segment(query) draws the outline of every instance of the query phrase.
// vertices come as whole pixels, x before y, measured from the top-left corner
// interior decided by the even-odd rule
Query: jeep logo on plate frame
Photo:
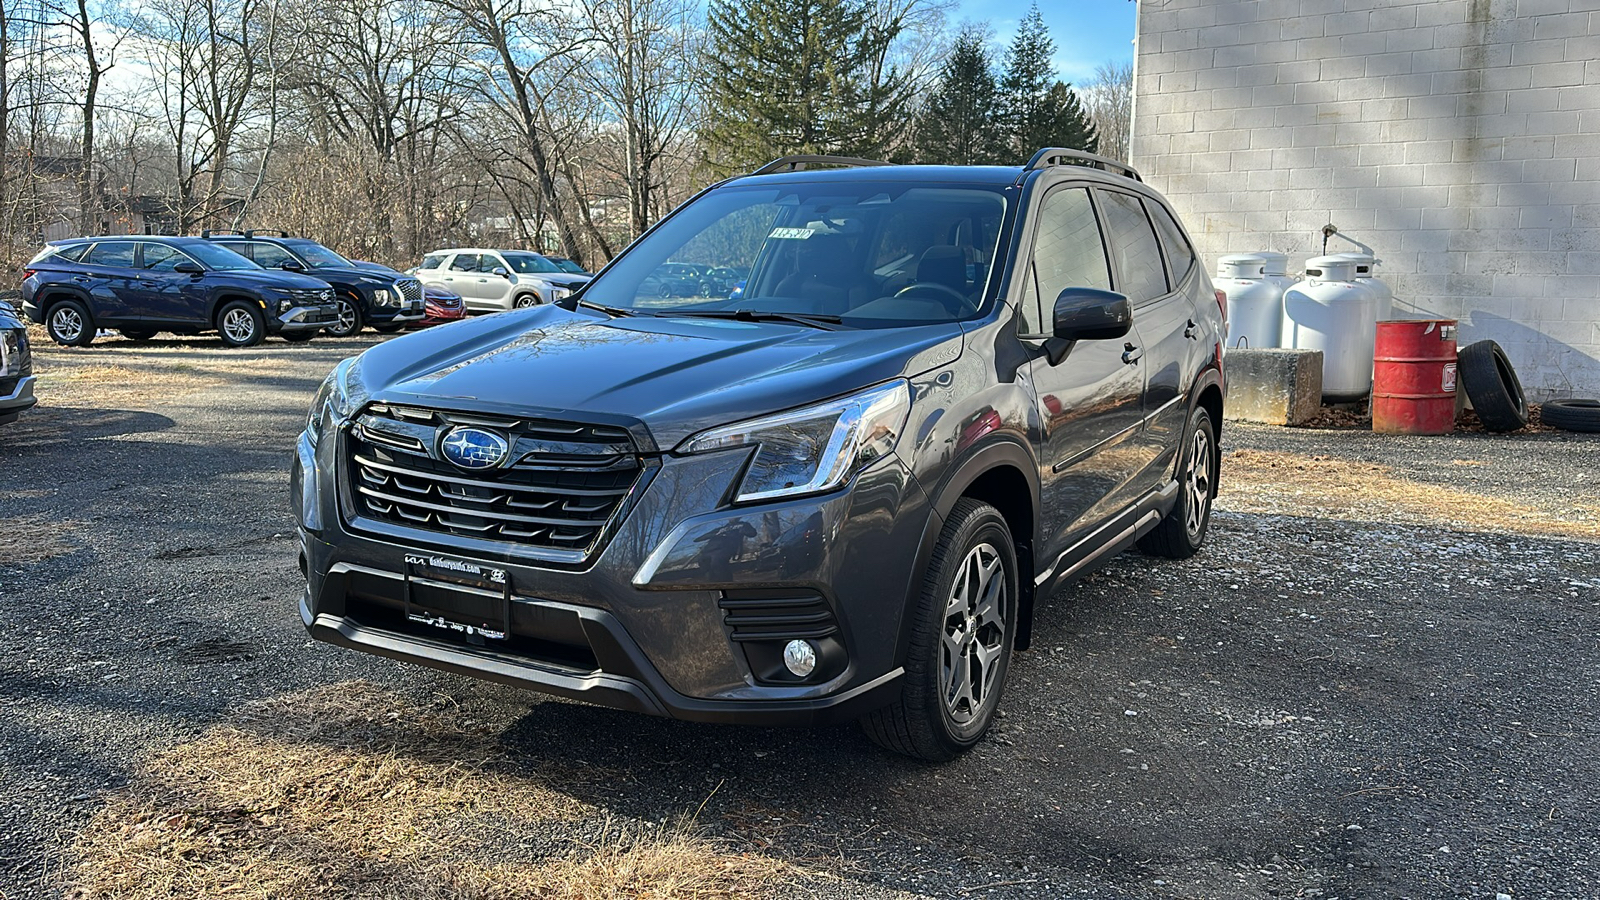
[[[496,433],[472,426],[458,426],[446,431],[439,445],[441,455],[448,461],[460,468],[468,470],[482,470],[497,467],[506,460],[510,452],[510,445],[507,439]]]

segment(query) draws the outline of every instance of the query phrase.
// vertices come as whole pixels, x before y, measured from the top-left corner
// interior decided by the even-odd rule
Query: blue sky
[[[1086,81],[1100,63],[1110,61],[1131,62],[1135,22],[1136,4],[1130,0],[1039,0],[1039,8],[1056,46],[1055,60],[1059,77],[1074,82]],[[1031,5],[1029,0],[959,0],[949,19],[953,25],[967,19],[991,25],[998,50],[1009,44],[1019,22]]]

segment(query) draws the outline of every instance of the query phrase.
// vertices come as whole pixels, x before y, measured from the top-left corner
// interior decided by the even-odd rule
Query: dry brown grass
[[[1340,518],[1436,524],[1473,530],[1507,531],[1526,534],[1600,539],[1600,506],[1575,502],[1565,509],[1529,505],[1511,498],[1491,496],[1399,477],[1390,467],[1324,456],[1241,449],[1224,456],[1219,501],[1228,509],[1244,512],[1302,515],[1309,513]],[[1469,466],[1481,463],[1460,459],[1456,464]]]
[[[99,407],[152,396],[170,397],[225,383],[222,376],[185,363],[164,363],[143,360],[136,364],[100,364],[54,359],[39,360],[36,369],[39,378],[38,395],[52,406],[89,405]]]
[[[50,519],[40,516],[0,518],[0,566],[32,564],[74,551],[79,547],[69,537],[80,524],[74,521]]]
[[[757,856],[734,853],[684,827],[666,829],[619,824],[517,767],[487,733],[469,726],[449,711],[424,709],[368,684],[347,682],[253,705],[235,720],[154,758],[85,828],[76,844],[75,895],[90,900],[210,897],[451,898],[536,898],[599,900],[690,898],[708,900],[771,896],[790,874],[783,864]],[[578,822],[609,822],[587,841],[573,841],[571,852],[540,858],[521,845],[531,831],[571,833]]]

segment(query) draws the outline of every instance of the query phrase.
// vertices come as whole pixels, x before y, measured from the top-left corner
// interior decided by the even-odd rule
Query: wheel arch
[[[244,302],[261,313],[264,321],[266,313],[262,305],[264,301],[260,298],[246,293],[234,290],[222,290],[215,294],[210,301],[207,319],[213,329],[220,328],[219,316],[222,309],[231,303],[237,301]]]
[[[1204,408],[1210,416],[1212,422],[1213,436],[1218,446],[1216,471],[1212,473],[1212,497],[1216,497],[1220,478],[1220,450],[1222,433],[1225,390],[1222,373],[1215,367],[1208,366],[1197,379],[1193,392],[1194,400],[1190,410],[1191,417],[1195,408]],[[1176,465],[1183,464],[1180,453]]]
[[[87,308],[92,318],[95,314],[92,299],[88,292],[79,288],[65,285],[51,285],[41,290],[37,295],[34,301],[41,311],[41,315],[47,317],[50,307],[63,300],[77,300]]]

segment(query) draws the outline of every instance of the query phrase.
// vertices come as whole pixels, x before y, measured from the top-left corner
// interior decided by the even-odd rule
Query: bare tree
[[[1120,160],[1127,160],[1131,124],[1133,80],[1131,62],[1119,63],[1101,63],[1093,79],[1079,90],[1087,113],[1099,137],[1098,153]]]

